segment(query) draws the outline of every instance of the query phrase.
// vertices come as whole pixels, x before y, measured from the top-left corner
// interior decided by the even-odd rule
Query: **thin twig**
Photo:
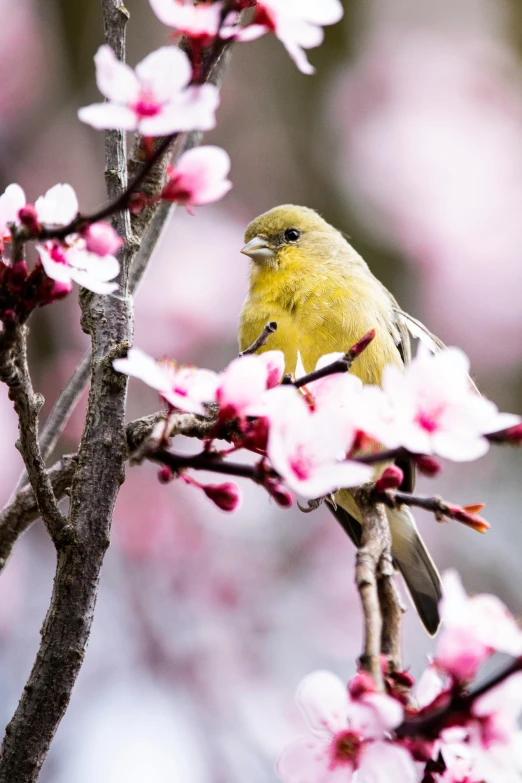
[[[293,381],[284,379],[283,383],[289,383],[293,385],[297,388],[301,388],[315,381],[334,374],[349,372],[354,361],[370,344],[376,335],[376,330],[372,329],[366,334],[340,359],[318,370],[312,372]]]
[[[487,521],[478,516],[475,510],[483,508],[482,504],[478,504],[476,508],[472,507],[461,507],[449,504],[439,497],[428,497],[415,495],[397,490],[387,490],[378,495],[378,499],[393,508],[400,508],[401,505],[407,505],[413,507],[417,507],[433,513],[438,521],[443,521],[446,519],[451,519],[459,522],[481,533],[485,533],[489,526]]]
[[[272,334],[277,330],[277,322],[273,321],[267,323],[260,334],[257,338],[248,348],[241,352],[240,352],[239,356],[243,356],[255,353],[259,348],[264,347],[267,343],[270,336]]]
[[[32,487],[28,486],[17,493],[14,499],[0,514],[0,572],[3,570],[15,544],[19,537],[41,516]],[[66,455],[47,471],[56,500],[59,501],[66,493],[71,484],[73,475],[77,465],[77,455]]]
[[[0,515],[0,573],[4,567],[18,538],[41,516],[32,487],[27,487],[20,491]],[[156,424],[165,419],[166,411],[161,411],[128,423],[126,428],[127,456],[130,460],[139,451],[145,441],[150,437]],[[73,476],[78,464],[78,454],[71,454],[64,456],[48,470],[54,493],[58,501],[64,497],[71,486]],[[173,434],[182,434],[195,437],[203,437],[197,417],[182,413],[174,423]]]
[[[48,531],[57,549],[72,541],[72,530],[67,521],[60,511],[40,450],[38,436],[38,416],[44,401],[42,396],[34,392],[27,362],[27,326],[18,327],[17,340],[14,344],[10,353],[11,371],[3,376],[9,388],[9,398],[13,401],[19,424],[19,439],[17,446],[22,456],[37,503]]]
[[[167,466],[175,473],[187,469],[200,470],[249,479],[259,484],[264,484],[268,476],[277,480],[278,476],[272,469],[266,467],[262,461],[252,465],[240,463],[228,462],[222,459],[221,455],[206,451],[196,455],[185,455],[154,448],[146,451],[142,456],[146,459]]]

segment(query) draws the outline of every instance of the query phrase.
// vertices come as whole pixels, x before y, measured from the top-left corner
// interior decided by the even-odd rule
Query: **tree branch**
[[[17,446],[22,456],[37,503],[47,529],[57,549],[72,541],[72,530],[64,516],[60,512],[39,446],[38,435],[38,416],[43,403],[43,396],[34,393],[27,361],[27,326],[17,326],[14,335],[11,347],[8,354],[4,355],[0,369],[0,378],[7,383],[9,390],[9,398],[13,401],[19,424],[19,439]]]
[[[41,516],[32,487],[27,487],[17,493],[13,501],[0,513],[0,572],[2,571],[18,538]],[[127,456],[130,459],[139,452],[144,442],[149,438],[158,422],[165,420],[166,412],[162,411],[141,418],[129,423],[126,428]],[[48,472],[55,496],[58,501],[67,495],[72,483],[73,476],[78,464],[78,454],[64,455]],[[196,417],[180,416],[174,434],[183,434],[187,436],[196,436],[197,428]]]
[[[395,669],[400,669],[400,622],[402,613],[395,589],[391,581],[393,572],[391,552],[391,539],[389,527],[383,503],[376,503],[367,489],[352,491],[362,516],[362,534],[361,545],[356,554],[356,583],[361,599],[364,621],[364,648],[360,659],[361,667],[372,675],[378,689],[383,691],[384,685],[380,656],[382,652],[390,656],[390,664]],[[384,583],[381,589],[381,601],[379,597],[378,579],[383,579]]]
[[[58,725],[68,705],[73,687],[84,657],[95,605],[100,571],[108,544],[113,507],[124,473],[126,450],[124,423],[127,379],[113,370],[112,361],[126,350],[132,339],[132,311],[127,287],[130,256],[130,223],[128,213],[118,213],[112,222],[126,243],[120,254],[121,268],[120,288],[122,297],[104,297],[81,291],[82,327],[90,334],[92,340],[91,385],[86,421],[78,456],[78,466],[72,483],[70,521],[75,533],[75,542],[60,549],[51,603],[41,631],[41,644],[32,670],[13,718],[7,726],[0,757],[0,783],[32,783],[36,780]],[[109,199],[117,200],[126,187],[125,133],[113,130],[106,135],[106,180]],[[127,16],[119,0],[102,0],[106,36],[123,59]]]

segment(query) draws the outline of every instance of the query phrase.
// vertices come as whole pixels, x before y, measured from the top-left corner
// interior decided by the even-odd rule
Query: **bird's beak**
[[[256,262],[262,262],[274,257],[276,252],[268,245],[267,240],[262,237],[256,236],[242,248],[241,252],[249,257]]]

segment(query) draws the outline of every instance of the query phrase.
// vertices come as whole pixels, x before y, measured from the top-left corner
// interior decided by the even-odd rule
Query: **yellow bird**
[[[251,258],[250,287],[240,315],[239,336],[240,350],[244,350],[255,341],[269,320],[277,322],[277,331],[269,337],[267,345],[259,350],[280,350],[284,353],[287,373],[295,372],[299,352],[306,372],[311,372],[322,355],[334,352],[345,352],[371,329],[376,329],[376,337],[354,364],[352,370],[366,384],[380,385],[384,367],[388,364],[404,366],[410,361],[410,344],[408,332],[395,299],[371,272],[363,259],[337,230],[312,209],[291,205],[283,205],[266,212],[250,223],[246,230],[243,252]],[[439,625],[438,603],[441,597],[440,576],[421,538],[409,508],[404,506],[399,510],[387,510],[391,530],[393,558],[405,581],[419,615],[429,633],[434,635]],[[329,508],[358,547],[361,539],[360,513],[352,495],[345,489],[335,494],[337,509]],[[412,491],[414,483],[414,464],[401,462],[405,477],[402,489]]]

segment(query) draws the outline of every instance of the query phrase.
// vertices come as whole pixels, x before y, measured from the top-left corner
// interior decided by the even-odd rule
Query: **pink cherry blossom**
[[[119,372],[138,378],[160,393],[161,397],[173,407],[189,413],[205,414],[205,408],[203,403],[214,401],[218,382],[218,374],[208,370],[184,366],[179,367],[168,361],[158,362],[137,348],[131,348],[126,358],[118,359],[113,362],[114,368]]]
[[[230,158],[224,150],[215,146],[203,146],[188,151],[183,154],[175,166],[169,166],[167,173],[167,182],[161,194],[162,198],[184,204],[188,207],[206,204],[220,200],[231,188],[232,184],[227,178],[230,168]]]
[[[34,218],[38,223],[53,226],[67,225],[76,217],[79,207],[77,197],[71,185],[67,184],[57,184],[49,189],[45,194],[37,199],[34,205]],[[0,233],[2,239],[10,239],[10,234],[7,224],[12,223],[20,224],[19,214],[22,209],[31,207],[27,205],[25,193],[18,184],[11,184],[0,198]]]
[[[324,36],[322,26],[333,24],[342,19],[343,9],[340,0],[258,0],[252,24],[239,31],[229,27],[223,34],[232,36],[241,41],[250,41],[272,31],[283,44],[301,72],[307,74],[313,73],[315,69],[309,64],[304,50],[316,47],[322,43]]]
[[[190,38],[200,40],[203,45],[208,45],[218,33],[222,10],[222,3],[201,3],[196,6],[189,0],[150,0],[151,7],[161,22],[176,29],[177,32]]]
[[[241,417],[247,415],[262,415],[267,389],[274,385],[274,378],[278,376],[279,381],[284,369],[284,358],[282,352],[276,351],[271,351],[258,355],[248,355],[239,357],[231,362],[221,375],[216,395],[216,399],[220,406],[220,412],[223,417]]]
[[[510,426],[521,421],[519,417],[509,414],[501,414],[493,403],[478,395],[473,389],[469,380],[469,360],[459,348],[447,348],[433,355],[421,344],[411,365],[404,372],[395,366],[390,365],[385,368],[383,378],[383,389],[394,411],[396,431],[400,433],[401,444],[414,453],[435,454],[456,461],[473,460],[483,455],[489,449],[489,443],[484,435]]]
[[[22,188],[17,184],[10,184],[0,197],[0,238],[4,240],[11,240],[11,234],[7,224],[18,222],[18,212],[25,206],[26,202],[25,194]]]
[[[109,282],[119,274],[120,266],[118,261],[114,256],[108,255],[102,257],[85,249],[78,240],[75,244],[68,248],[52,242],[36,246],[42,265],[47,276],[61,284],[72,287],[72,281],[98,294],[110,294],[118,289],[118,284],[114,282]]]
[[[308,499],[317,498],[340,488],[359,486],[371,480],[373,473],[372,468],[350,461],[343,461],[343,457],[352,446],[354,432],[347,441],[346,434],[339,425],[336,410],[324,410],[312,413],[302,397],[283,387],[272,391],[265,396],[271,407],[265,412],[270,422],[268,445],[268,456],[273,466],[291,490]]]
[[[97,222],[89,226],[83,233],[83,237],[85,241],[87,250],[100,256],[113,255],[123,244],[123,240],[109,223],[101,222]]]
[[[360,780],[370,780],[376,783],[386,783],[391,780],[412,783],[417,781],[415,766],[407,751],[400,747],[384,740],[385,733],[400,724],[403,714],[402,704],[385,694],[367,694],[366,702],[351,698],[348,691],[339,678],[329,672],[317,671],[307,676],[299,686],[297,700],[313,736],[298,740],[284,749],[277,763],[278,776],[286,783],[350,783],[356,770]]]
[[[78,115],[80,119],[98,129],[115,128],[132,131],[136,130],[146,136],[166,135],[177,131],[200,130],[209,130],[215,127],[215,112],[219,104],[219,94],[215,85],[190,86],[192,67],[188,56],[175,46],[162,47],[149,55],[137,65],[135,71],[117,59],[112,49],[106,45],[102,45],[95,56],[97,85],[100,91],[109,100],[105,103],[92,104],[79,110]]]
[[[72,221],[78,213],[79,206],[77,197],[74,190],[70,184],[58,184],[46,191],[45,195],[38,198],[35,203],[35,207],[37,218],[40,223],[52,226],[59,226],[66,225]]]
[[[495,651],[517,656],[522,654],[522,633],[513,617],[502,602],[496,596],[485,594],[468,597],[463,588],[458,574],[450,569],[443,576],[444,596],[440,606],[443,625],[443,632],[439,639],[435,661],[437,668],[461,681],[468,681],[474,678],[481,664]]]

